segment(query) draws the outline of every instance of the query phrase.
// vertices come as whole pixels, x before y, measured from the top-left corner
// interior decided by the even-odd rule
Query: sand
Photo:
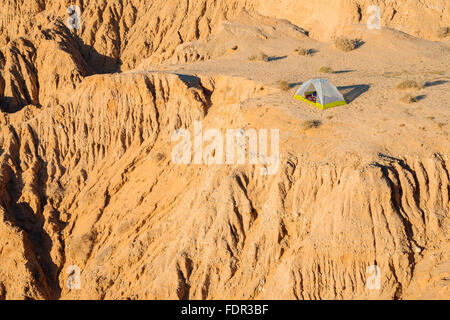
[[[58,1],[44,8],[29,0],[27,19],[18,19],[20,10],[8,2],[8,13],[14,23],[0,28],[0,94],[2,110],[0,117],[0,299],[449,299],[449,157],[450,46],[447,38],[437,38],[436,29],[449,21],[446,1],[414,6],[394,3],[383,7],[383,29],[369,31],[357,9],[365,12],[367,1],[349,1],[349,6],[334,5],[334,10],[323,9],[333,1],[318,1],[316,8],[303,8],[308,17],[294,17],[277,2],[211,2],[155,1],[150,7],[139,1],[111,1],[97,12],[93,3],[84,6],[84,29],[72,33],[64,24],[65,6]],[[174,131],[182,129],[193,134],[196,123],[224,134],[229,129],[279,131],[279,167],[270,175],[264,175],[264,163],[207,164],[203,161],[186,165],[172,161]],[[348,105],[323,111],[292,98],[296,89],[308,79],[325,76],[343,93]],[[360,40],[360,47],[346,53],[336,49],[333,40],[337,35]],[[334,23],[313,23],[314,10],[322,9]],[[395,87],[404,80],[415,80],[422,88],[401,91]],[[373,265],[380,269],[379,287],[370,285]],[[420,32],[411,16],[422,14],[433,18],[421,20]],[[269,61],[253,61],[248,57],[264,52]],[[314,49],[310,56],[296,54],[296,48]],[[407,104],[400,99],[408,93],[418,101]],[[323,65],[335,71],[328,74],[317,72]],[[288,2],[291,9],[300,4]]]

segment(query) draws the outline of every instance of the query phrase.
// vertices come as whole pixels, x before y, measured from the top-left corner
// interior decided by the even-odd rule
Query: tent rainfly
[[[299,88],[294,96],[297,99],[311,104],[323,110],[330,108],[347,104],[342,95],[334,85],[330,83],[327,79],[311,79],[306,82]]]

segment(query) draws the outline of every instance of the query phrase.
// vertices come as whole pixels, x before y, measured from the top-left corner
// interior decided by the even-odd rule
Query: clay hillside
[[[0,299],[450,299],[449,151],[450,147],[450,2],[446,0],[318,0],[314,1],[282,0],[98,0],[94,1],[0,0]],[[348,104],[324,110],[293,97],[300,86],[311,78],[325,78],[338,89]],[[225,137],[227,129],[249,134],[244,161],[219,161],[229,140],[212,143],[206,132]],[[205,141],[200,140],[204,158],[189,154],[197,146],[199,124]],[[189,133],[187,148],[180,148],[178,138]],[[257,133],[258,149],[251,144],[251,132]],[[263,156],[265,134],[268,153]]]

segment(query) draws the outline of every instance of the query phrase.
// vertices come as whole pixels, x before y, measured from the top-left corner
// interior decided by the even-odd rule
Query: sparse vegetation
[[[306,56],[312,56],[315,51],[313,50],[315,49],[305,48],[300,47],[296,49],[293,51],[299,55]]]
[[[437,36],[440,38],[444,38],[450,35],[450,27],[443,27],[439,28],[437,32]]]
[[[159,152],[159,153],[156,154],[156,159],[159,161],[161,161],[165,159],[166,158],[165,154]]]
[[[400,101],[407,104],[410,104],[418,101],[417,97],[414,96],[410,94],[408,94],[400,98]]]
[[[268,62],[269,60],[269,56],[262,52],[259,52],[261,53],[251,55],[248,59],[248,60],[253,61],[261,61]]]
[[[424,83],[413,80],[406,80],[401,82],[395,87],[399,90],[418,89],[423,89],[424,87]]]
[[[69,252],[70,252],[81,259],[83,259],[87,257],[92,250],[93,247],[97,238],[98,234],[96,230],[92,230],[80,236],[77,236],[72,238],[70,246],[68,248]]]
[[[239,47],[236,45],[230,48],[232,49],[230,50],[234,51],[238,50]]]
[[[282,91],[286,91],[290,90],[291,86],[290,85],[287,81],[283,80],[279,82],[279,89],[284,90]]]
[[[323,123],[319,120],[306,120],[302,122],[301,127],[304,130],[312,129],[315,128],[317,128]]]
[[[334,46],[338,49],[342,51],[347,52],[354,50],[359,47],[360,43],[361,43],[360,40],[356,39],[350,39],[343,37],[341,37],[334,40]]]
[[[318,72],[322,73],[326,73],[330,74],[335,72],[334,71],[332,68],[326,66],[322,66],[318,71]]]

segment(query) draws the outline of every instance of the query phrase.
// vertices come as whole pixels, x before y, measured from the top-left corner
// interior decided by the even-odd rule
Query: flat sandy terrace
[[[382,154],[400,158],[406,155],[419,157],[437,154],[447,155],[450,149],[449,136],[450,98],[450,47],[446,44],[418,39],[393,30],[368,30],[363,26],[356,26],[348,30],[349,35],[362,39],[363,45],[352,52],[343,52],[334,48],[332,43],[322,43],[301,35],[297,37],[275,36],[269,39],[252,38],[240,44],[236,51],[228,50],[222,55],[207,61],[183,64],[169,64],[156,67],[143,63],[137,70],[150,70],[189,75],[223,75],[248,78],[277,89],[280,81],[289,82],[291,89],[287,91],[280,89],[271,94],[241,102],[241,108],[249,120],[259,124],[263,121],[267,126],[280,128],[290,138],[297,140],[293,145],[304,144],[305,149],[323,150],[319,154],[341,158],[350,153],[372,156]],[[349,105],[323,111],[291,98],[295,91],[302,82],[314,77],[325,77],[335,84],[344,95]],[[409,79],[424,83],[424,88],[417,90],[396,90],[396,84]],[[300,128],[305,120],[320,120],[322,124],[318,129],[305,131]],[[260,51],[268,55],[269,61],[249,61],[248,57]],[[300,56],[293,51],[299,47],[315,50],[312,56]],[[417,102],[409,104],[401,102],[400,98],[408,93],[417,98]],[[323,65],[333,69],[335,73],[327,74],[317,72]],[[227,38],[229,46],[234,40]]]

